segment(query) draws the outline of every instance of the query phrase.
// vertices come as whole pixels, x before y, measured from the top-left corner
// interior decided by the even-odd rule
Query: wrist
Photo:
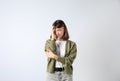
[[[51,38],[51,40],[56,40],[53,38]]]

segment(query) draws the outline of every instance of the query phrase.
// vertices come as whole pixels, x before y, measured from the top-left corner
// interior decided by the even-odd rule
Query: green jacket
[[[68,40],[67,39],[65,50],[65,56],[63,57],[58,57],[57,61],[61,62],[63,64],[64,68],[64,72],[67,74],[72,74],[73,72],[73,68],[71,68],[72,65],[75,58],[76,58],[77,48],[75,42]],[[48,39],[46,42],[45,47],[45,51],[48,49],[50,49],[53,53],[57,55],[55,44],[55,41],[53,40]],[[55,62],[56,60],[49,58],[48,59],[47,72],[54,73]]]

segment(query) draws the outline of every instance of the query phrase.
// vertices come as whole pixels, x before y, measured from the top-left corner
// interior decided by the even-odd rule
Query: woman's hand
[[[51,36],[51,40],[56,40],[56,34],[55,29],[52,29],[51,34],[52,38]]]
[[[45,55],[49,58],[52,58],[56,60],[58,59],[58,56],[54,54],[51,50],[48,49],[45,53],[47,54]]]

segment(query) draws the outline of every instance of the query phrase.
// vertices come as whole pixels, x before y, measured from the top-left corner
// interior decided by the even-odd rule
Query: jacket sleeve
[[[51,50],[55,55],[56,53],[55,41],[53,40],[48,39],[45,44],[45,51],[47,51],[48,49]]]
[[[68,54],[64,54],[67,56],[63,57],[58,57],[57,61],[61,62],[63,65],[72,65],[75,58],[76,58],[77,48],[75,43],[73,43],[70,48]]]

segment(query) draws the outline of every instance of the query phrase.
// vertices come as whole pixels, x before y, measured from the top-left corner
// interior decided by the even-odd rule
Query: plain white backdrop
[[[68,30],[70,35],[70,39],[76,42],[78,49],[77,57],[73,64],[74,68],[74,81],[120,81],[120,0],[0,0],[0,81],[45,81],[46,77],[46,67],[47,59],[44,52],[44,47],[45,41],[49,38],[52,24],[56,19],[63,19],[68,27]]]

